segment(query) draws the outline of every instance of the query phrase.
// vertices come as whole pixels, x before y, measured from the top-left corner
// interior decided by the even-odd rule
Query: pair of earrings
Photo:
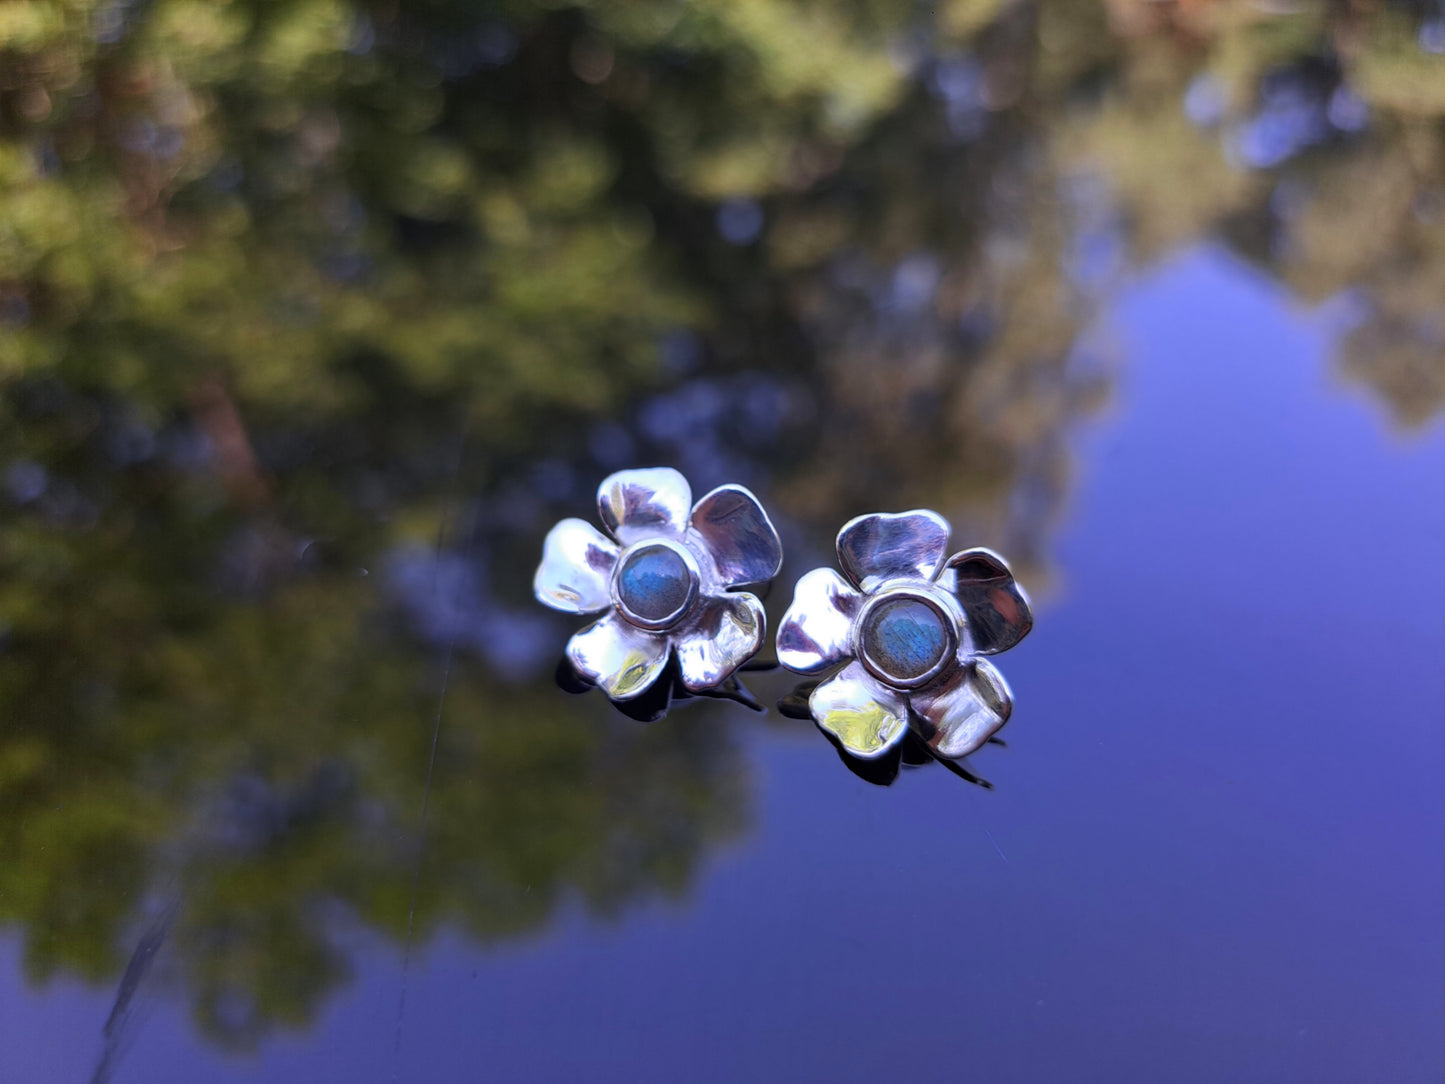
[[[838,671],[813,689],[808,701],[811,718],[853,757],[881,758],[912,729],[934,754],[955,760],[981,747],[1009,718],[1013,700],[1003,677],[985,658],[1014,646],[1033,626],[1029,603],[1002,558],[985,548],[965,550],[945,559],[950,525],[932,510],[863,515],[845,523],[836,540],[842,575],[830,568],[814,569],[799,579],[775,641],[779,663],[806,676]],[[782,567],[782,549],[776,530],[755,495],[740,485],[723,485],[693,503],[688,480],[670,467],[621,471],[603,480],[597,498],[605,535],[582,519],[564,519],[548,533],[533,587],[539,602],[566,613],[603,615],[570,639],[566,654],[577,674],[617,702],[638,698],[660,678],[675,655],[682,685],[694,693],[717,688],[760,650],[767,620],[761,600],[747,589],[769,585]]]

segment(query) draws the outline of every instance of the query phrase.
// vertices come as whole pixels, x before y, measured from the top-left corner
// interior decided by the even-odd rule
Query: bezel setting
[[[853,624],[853,653],[874,677],[892,687],[902,689],[915,689],[926,685],[940,675],[956,657],[960,647],[960,634],[965,622],[964,613],[955,600],[931,584],[911,581],[905,585],[886,589],[868,597]],[[928,669],[915,676],[901,676],[890,671],[878,658],[878,646],[867,641],[875,611],[900,601],[914,601],[922,604],[934,612],[946,643],[938,657]]]
[[[642,540],[627,548],[620,554],[611,576],[609,588],[612,600],[618,612],[632,625],[651,631],[665,630],[677,624],[693,605],[699,593],[702,574],[696,558],[688,548],[681,543],[671,539],[653,537]],[[680,558],[688,575],[688,590],[684,599],[678,606],[663,617],[651,618],[636,612],[629,605],[621,589],[620,581],[624,571],[633,559],[653,550],[665,550]]]

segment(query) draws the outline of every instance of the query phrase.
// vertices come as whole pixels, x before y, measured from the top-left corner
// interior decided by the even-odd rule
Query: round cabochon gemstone
[[[637,549],[627,557],[619,573],[617,584],[618,598],[629,612],[645,621],[663,621],[673,616],[686,604],[692,589],[691,572],[681,556],[669,548],[660,546]]]
[[[907,681],[919,678],[931,671],[941,660],[949,647],[949,636],[941,616],[934,607],[917,599],[904,597],[880,602],[869,614],[863,633],[863,647],[868,658],[879,671],[898,680]]]

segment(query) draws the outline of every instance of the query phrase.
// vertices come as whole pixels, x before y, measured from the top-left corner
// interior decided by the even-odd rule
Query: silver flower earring
[[[738,589],[769,583],[781,567],[782,552],[778,534],[754,494],[739,485],[717,487],[693,505],[688,481],[670,467],[620,471],[603,480],[598,492],[599,513],[611,539],[581,519],[564,519],[549,532],[534,580],[535,598],[551,608],[574,614],[606,613],[569,640],[566,655],[578,674],[617,701],[633,700],[654,684],[675,652],[682,684],[694,693],[718,686],[759,650],[765,635],[765,612],[757,596]]]
[[[876,759],[901,742],[911,724],[933,753],[950,759],[965,756],[982,746],[1009,718],[1013,700],[1003,677],[983,656],[1005,651],[1024,637],[1033,625],[1029,603],[1003,559],[987,549],[969,549],[943,560],[951,528],[937,512],[918,510],[897,514],[871,514],[849,521],[837,536],[837,552],[846,580],[828,567],[813,570],[800,579],[777,635],[778,659],[785,668],[804,674],[820,674],[846,661],[846,667],[812,691],[808,707],[815,722],[855,758]]]

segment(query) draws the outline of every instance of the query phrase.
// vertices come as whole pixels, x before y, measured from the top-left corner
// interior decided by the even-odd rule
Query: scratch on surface
[[[101,1053],[90,1079],[92,1084],[105,1084],[111,1079],[127,1040],[133,1035],[130,1025],[134,1000],[167,938],[180,905],[178,901],[174,901],[158,914],[140,938],[122,975],[111,1010],[103,1027]]]
[[[408,973],[412,951],[416,902],[425,847],[425,837],[430,795],[444,702],[452,668],[455,646],[454,631],[446,655],[441,690],[435,715],[422,804],[420,831],[421,838],[413,875],[402,969],[402,975],[393,1048],[393,1070],[391,1078],[393,1084],[399,1079],[399,1062],[406,1003]]]
[[[979,807],[976,796],[970,800],[979,816],[979,823],[984,833],[1001,859],[1006,863],[1009,861],[1006,855],[992,834],[984,820],[982,811]]]
[[[433,729],[428,756],[420,818],[418,847],[412,882],[393,1047],[393,1067],[390,1084],[396,1084],[399,1079],[400,1057],[406,1007],[409,971],[412,953],[417,899],[425,850],[430,797],[445,702],[453,667],[460,617],[453,615],[443,667],[441,683],[433,719]],[[438,529],[432,590],[435,595],[440,577],[441,555],[448,531],[450,516],[445,516]],[[467,428],[465,424],[459,438],[451,504],[455,507],[463,457],[467,438]]]
[[[1006,863],[1008,862],[1007,857],[985,824],[983,830],[1001,859]]]

